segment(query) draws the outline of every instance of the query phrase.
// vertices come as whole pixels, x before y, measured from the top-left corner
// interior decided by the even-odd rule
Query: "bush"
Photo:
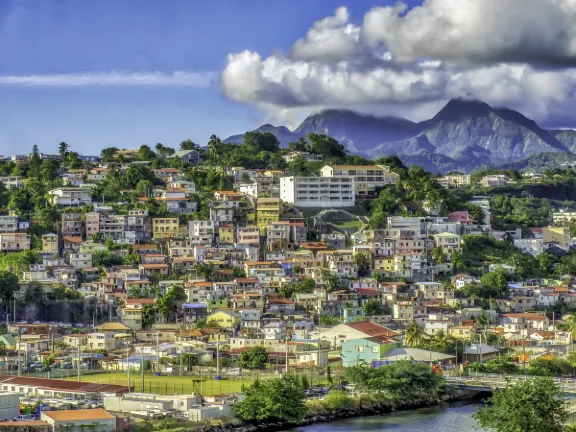
[[[356,399],[348,395],[348,393],[344,391],[340,390],[331,390],[327,395],[324,400],[326,407],[333,410],[352,410],[357,408],[358,403]]]

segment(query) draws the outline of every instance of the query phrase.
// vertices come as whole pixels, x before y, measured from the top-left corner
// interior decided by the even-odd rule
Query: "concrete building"
[[[301,158],[308,162],[320,162],[324,159],[321,155],[313,154],[308,152],[300,151],[293,151],[295,152],[290,152],[284,155],[283,158],[286,162],[290,162],[295,160],[299,158]]]
[[[296,177],[285,177],[280,179],[280,198],[287,203],[293,204],[298,207],[321,207],[325,208],[344,207],[350,207],[355,205],[355,197],[354,178],[350,177]]]
[[[30,235],[23,233],[13,233],[11,234],[0,234],[0,250],[3,252],[14,252],[19,251],[30,250]]]
[[[467,187],[471,185],[471,176],[462,174],[449,174],[445,176],[437,179],[439,184],[445,187]]]
[[[54,189],[48,192],[49,199],[51,204],[55,205],[68,206],[81,206],[92,203],[92,198],[90,189],[74,188],[67,188],[63,187],[61,188]]]
[[[152,218],[152,233],[154,239],[162,239],[179,238],[179,218]]]
[[[389,185],[396,184],[400,178],[398,174],[390,171],[390,167],[386,166],[338,165],[334,166],[325,165],[321,170],[322,177],[342,177],[354,179],[355,190],[356,196],[363,197],[376,197],[376,189]]]
[[[544,239],[526,238],[528,239],[514,239],[514,246],[515,246],[523,251],[532,255],[536,256],[545,251],[544,244]]]
[[[81,432],[86,429],[101,432],[114,432],[116,429],[117,421],[116,417],[101,408],[95,409],[64,410],[56,411],[45,411],[41,413],[40,419],[47,422],[52,428],[54,432],[64,431],[73,432]]]
[[[4,419],[11,420],[17,417],[20,413],[20,406],[19,393],[15,392],[9,392],[5,393],[0,393],[0,419]]]

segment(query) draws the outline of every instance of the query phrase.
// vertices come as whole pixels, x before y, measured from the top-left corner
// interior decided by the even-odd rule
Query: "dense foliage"
[[[488,404],[477,412],[475,416],[479,424],[483,428],[497,432],[560,432],[564,430],[564,423],[567,418],[563,392],[558,385],[548,378],[537,378],[532,380],[520,381],[513,384],[511,383],[495,392],[488,400]]]

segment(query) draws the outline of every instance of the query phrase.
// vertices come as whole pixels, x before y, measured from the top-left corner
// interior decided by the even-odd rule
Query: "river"
[[[471,403],[458,403],[430,408],[399,412],[381,416],[359,418],[325,424],[313,425],[292,430],[291,432],[374,432],[378,431],[411,432],[421,431],[432,432],[462,432],[481,431],[471,415],[477,410],[478,405]]]

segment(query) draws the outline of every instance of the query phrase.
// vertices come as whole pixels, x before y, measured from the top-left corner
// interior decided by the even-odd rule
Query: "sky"
[[[346,108],[370,113],[403,116],[417,121],[429,118],[452,97],[474,97],[495,105],[515,108],[548,127],[573,127],[576,50],[576,0],[413,0],[405,2],[356,0],[215,0],[209,1],[97,0],[2,0],[0,8],[0,155],[27,152],[36,144],[43,151],[52,153],[63,140],[81,154],[98,154],[103,147],[132,148],[159,143],[174,147],[187,138],[203,145],[212,133],[224,138],[268,123],[295,126],[307,115],[325,108]]]

